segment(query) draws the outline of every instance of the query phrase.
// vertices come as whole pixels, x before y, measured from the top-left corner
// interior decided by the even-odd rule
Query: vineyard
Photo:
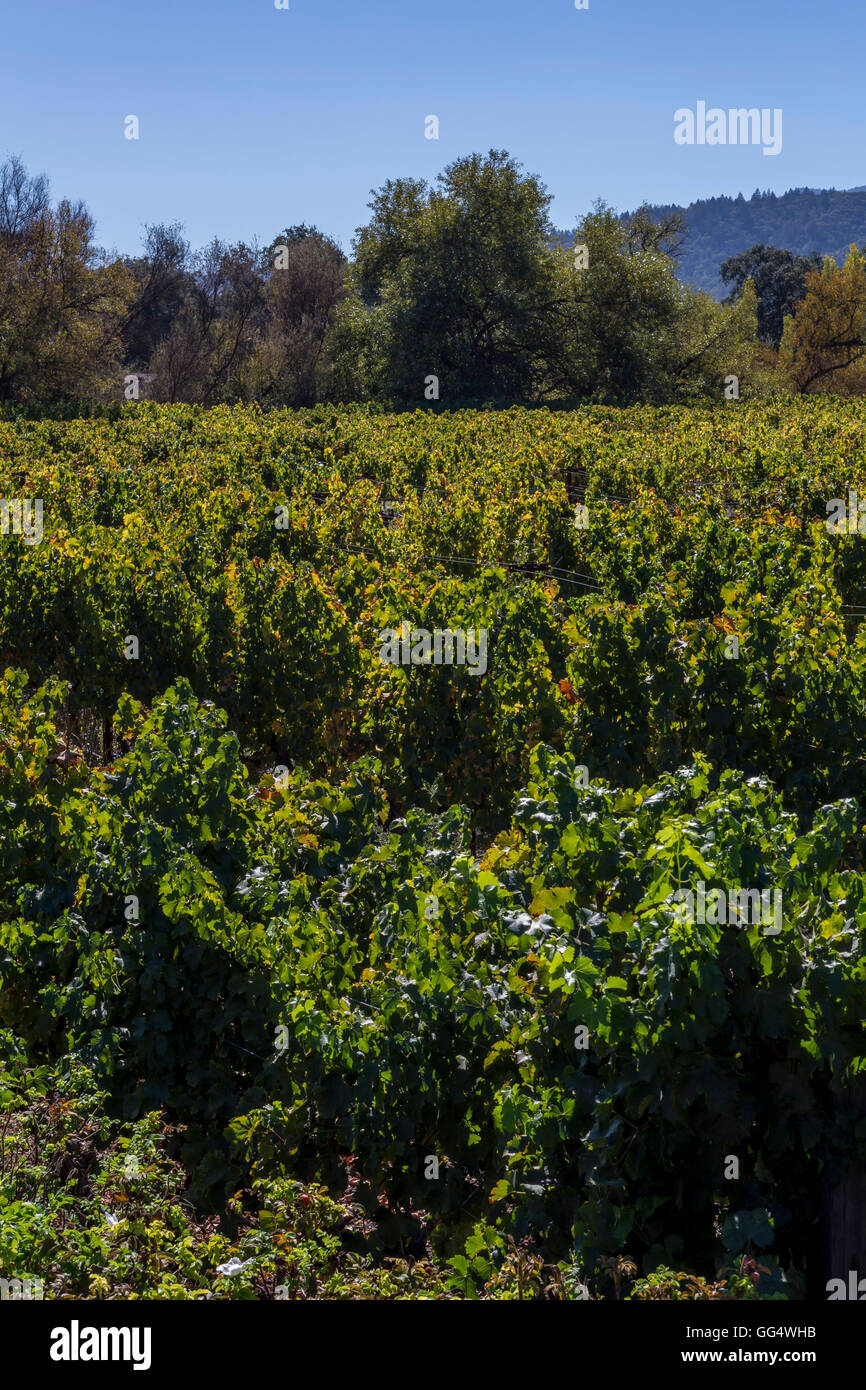
[[[866,1197],[858,1166],[866,1137],[864,773],[866,769],[866,521],[866,406],[817,398],[700,407],[387,413],[365,406],[288,411],[139,404],[79,420],[0,416],[0,498],[41,501],[41,535],[0,534],[0,1203],[0,1277],[44,1280],[46,1297],[275,1298],[818,1298],[863,1257]],[[382,632],[412,629],[486,632],[486,665],[383,663]],[[683,912],[684,894],[732,893],[743,886],[781,895],[781,929]],[[829,531],[831,500],[844,502],[847,527]]]

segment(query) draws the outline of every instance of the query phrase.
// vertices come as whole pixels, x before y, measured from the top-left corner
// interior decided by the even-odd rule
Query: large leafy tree
[[[749,296],[734,310],[721,308],[708,295],[686,289],[677,279],[675,260],[682,228],[676,216],[656,222],[643,208],[626,222],[600,202],[578,227],[573,250],[558,252],[558,271],[568,308],[558,312],[558,332],[568,347],[561,377],[566,393],[606,400],[673,399],[722,390],[724,375],[743,371],[754,335],[754,308]]]
[[[64,201],[52,208],[45,178],[30,178],[20,161],[15,157],[0,167],[0,400],[43,402],[119,394],[122,386],[121,329],[133,291],[132,279],[119,260],[111,260],[94,245],[94,224],[83,204]]]
[[[304,225],[287,228],[268,248],[265,258],[266,286],[264,296],[265,322],[260,341],[246,378],[247,392],[264,402],[297,406],[312,405],[326,393],[331,384],[327,343],[336,311],[345,294],[346,258],[337,244],[316,228]]]
[[[124,345],[125,361],[131,368],[142,370],[147,368],[158,346],[168,335],[175,319],[194,286],[190,247],[179,224],[157,224],[147,228],[143,255],[126,259],[125,264],[135,281],[135,295],[124,326]]]
[[[565,336],[570,348],[568,370],[573,393],[583,396],[630,399],[668,388],[673,344],[681,297],[670,253],[670,238],[679,231],[675,224],[655,225],[641,213],[627,227],[612,209],[599,202],[577,228],[574,251],[560,253],[560,265],[567,273],[570,300]]]
[[[821,268],[821,258],[817,253],[798,255],[788,250],[759,243],[740,254],[724,261],[720,271],[722,279],[731,289],[725,302],[733,304],[739,300],[748,281],[752,280],[757,298],[757,317],[758,337],[777,348],[782,338],[785,316],[792,313],[806,294],[806,283],[809,272]]]
[[[818,390],[860,394],[865,386],[860,366],[866,354],[866,257],[852,246],[843,266],[839,266],[828,256],[821,271],[813,271],[808,274],[806,293],[795,313],[786,320],[780,351],[781,364],[795,390],[804,395]]]
[[[363,303],[377,314],[382,333],[379,385],[386,395],[411,401],[422,401],[427,377],[439,377],[442,400],[531,398],[536,394],[552,349],[552,314],[561,293],[555,274],[548,209],[550,196],[536,177],[527,174],[504,152],[491,150],[487,156],[473,155],[454,161],[439,177],[433,190],[417,180],[390,181],[372,197],[372,221],[358,232],[355,244],[357,286]]]
[[[218,401],[238,398],[240,377],[258,341],[262,325],[264,285],[258,253],[243,243],[230,246],[216,238],[192,258],[187,290],[169,331],[154,352],[150,367],[155,377],[153,395],[167,402],[190,400],[209,405]]]

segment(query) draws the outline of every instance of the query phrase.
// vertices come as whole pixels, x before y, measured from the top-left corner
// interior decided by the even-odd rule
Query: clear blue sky
[[[646,201],[686,203],[697,197],[803,185],[845,188],[866,183],[863,100],[866,18],[860,0],[591,0],[588,11],[576,11],[573,0],[291,0],[289,11],[277,11],[272,0],[3,0],[0,17],[0,154],[19,153],[32,171],[48,174],[55,196],[83,197],[95,217],[100,244],[128,253],[138,249],[145,222],[181,220],[195,246],[211,237],[268,240],[288,223],[315,223],[348,248],[353,232],[367,217],[368,190],[397,175],[429,177],[460,154],[504,147],[548,185],[555,224],[570,227],[598,196],[622,211]],[[784,150],[774,158],[751,146],[678,146],[673,141],[674,109],[707,105],[783,108]],[[424,118],[434,113],[441,120],[439,141],[424,139]],[[140,118],[140,141],[123,138],[125,116]]]

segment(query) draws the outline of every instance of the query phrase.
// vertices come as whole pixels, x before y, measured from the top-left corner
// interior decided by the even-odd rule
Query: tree
[[[754,335],[754,305],[748,298],[738,310],[723,309],[706,294],[686,289],[677,279],[674,260],[682,232],[681,220],[673,215],[656,222],[644,208],[626,222],[600,202],[578,227],[572,250],[557,253],[561,280],[570,284],[570,306],[557,327],[569,349],[563,380],[565,393],[611,401],[683,399],[710,392],[721,394],[725,374],[744,371]]]
[[[671,391],[671,360],[681,294],[668,248],[668,236],[676,236],[677,226],[656,226],[641,212],[626,226],[614,211],[599,201],[577,228],[573,250],[559,252],[560,266],[567,276],[569,308],[560,330],[569,349],[566,377],[569,394],[606,399],[632,399]]]
[[[734,375],[740,383],[749,378],[754,385],[754,363],[757,333],[757,303],[753,284],[747,283],[735,305],[721,305],[705,291],[683,290],[676,340],[679,348],[675,358],[676,393],[679,400],[690,400],[708,396],[721,396],[727,378]]]
[[[120,332],[133,291],[131,278],[119,260],[110,261],[93,243],[93,223],[84,205],[61,201],[55,209],[50,206],[47,182],[41,178],[30,180],[18,159],[0,165],[0,401],[52,402],[120,395],[123,377]]]
[[[372,321],[381,335],[381,393],[405,401],[423,401],[426,381],[433,375],[439,380],[442,400],[515,400],[535,397],[551,346],[549,313],[558,298],[547,208],[551,198],[536,177],[522,174],[519,165],[505,153],[491,150],[487,156],[474,155],[454,161],[438,178],[435,189],[413,179],[388,182],[372,199],[373,220],[356,235],[355,251],[358,294],[367,307],[381,311]]]
[[[328,391],[330,372],[325,346],[337,309],[346,292],[346,258],[335,242],[313,227],[300,226],[286,229],[271,245],[266,254],[265,326],[246,378],[249,393],[266,402],[303,406],[313,404]]]
[[[243,371],[259,340],[262,329],[264,284],[260,256],[242,242],[230,247],[216,239],[192,258],[189,291],[167,334],[156,349],[149,367],[155,377],[153,398],[165,401],[190,400],[208,404],[240,397]]]
[[[42,215],[47,213],[50,203],[48,182],[44,175],[30,177],[19,156],[13,156],[0,167],[0,240],[9,245],[18,238],[24,237]]]
[[[741,254],[724,260],[720,270],[722,280],[733,288],[724,302],[732,304],[739,299],[748,280],[753,282],[757,299],[758,337],[777,348],[782,336],[785,316],[792,313],[806,293],[806,280],[810,271],[821,268],[821,258],[814,252],[809,255],[796,255],[790,251],[758,243]]]
[[[123,329],[124,355],[127,366],[139,370],[146,370],[157,347],[167,336],[176,317],[193,288],[192,264],[189,245],[179,224],[166,225],[160,224],[146,227],[145,251],[143,256],[126,259],[124,263],[132,276],[135,284],[135,296]]]
[[[849,394],[862,392],[866,383],[857,368],[866,352],[866,259],[853,245],[841,268],[830,257],[826,257],[822,270],[808,273],[805,296],[793,314],[786,319],[780,350],[780,364],[795,390],[802,394],[821,390]]]

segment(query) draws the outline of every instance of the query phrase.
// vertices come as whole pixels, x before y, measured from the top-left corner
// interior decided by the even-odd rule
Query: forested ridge
[[[679,274],[686,283],[720,298],[726,293],[719,268],[727,258],[741,254],[756,244],[772,245],[803,256],[815,252],[843,262],[851,245],[866,246],[866,188],[844,190],[797,188],[781,194],[756,189],[749,197],[722,195],[700,199],[686,206],[651,204],[647,208],[651,218],[661,221],[677,215],[683,218],[684,230],[678,261]],[[556,235],[569,245],[573,233],[560,229]]]

